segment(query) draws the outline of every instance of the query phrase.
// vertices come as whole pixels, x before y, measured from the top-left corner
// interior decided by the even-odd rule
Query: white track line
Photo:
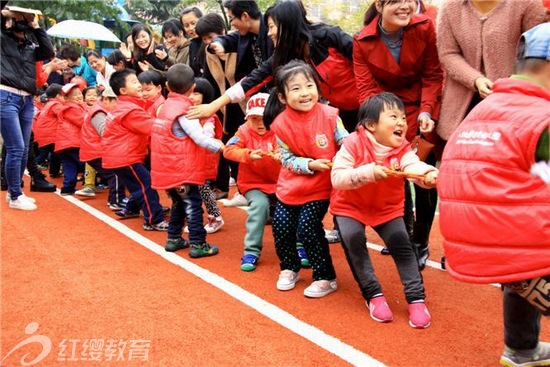
[[[302,321],[291,314],[253,294],[233,283],[173,253],[166,252],[164,248],[140,234],[130,229],[120,222],[70,195],[63,198],[115,229],[137,243],[148,249],[171,263],[180,267],[198,277],[284,327],[315,344],[354,366],[385,366],[383,363],[313,326]]]

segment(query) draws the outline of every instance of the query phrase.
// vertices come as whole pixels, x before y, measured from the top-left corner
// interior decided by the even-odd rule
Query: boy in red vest
[[[166,190],[172,201],[172,206],[168,229],[168,237],[165,247],[166,251],[172,252],[190,246],[189,257],[196,258],[216,255],[219,247],[211,245],[206,242],[206,231],[204,227],[203,218],[202,200],[198,186],[204,184],[206,179],[206,149],[215,153],[223,151],[224,146],[222,142],[205,134],[199,120],[189,120],[186,116],[189,108],[193,103],[189,96],[194,90],[194,72],[190,67],[184,64],[176,64],[168,69],[166,75],[169,94],[153,126],[151,136],[151,174],[153,188]],[[189,232],[189,242],[182,238],[182,231],[185,220],[187,220]]]
[[[163,78],[162,74],[157,71],[153,70],[149,70],[143,72],[139,74],[138,78],[142,86],[143,99],[145,103],[144,109],[153,117],[157,117],[160,106],[166,101],[162,93]]]
[[[35,121],[33,127],[34,136],[39,148],[39,154],[36,158],[39,164],[49,160],[49,173],[51,177],[58,177],[60,173],[60,158],[54,152],[54,147],[58,122],[58,114],[63,105],[64,99],[62,92],[62,86],[53,82],[46,90],[46,95],[48,100],[43,109]]]
[[[112,74],[109,84],[118,98],[116,106],[108,115],[106,121],[101,141],[103,152],[103,168],[112,169],[131,193],[135,207],[127,207],[128,212],[137,213],[140,207],[144,214],[144,220],[143,229],[150,231],[167,231],[168,223],[164,220],[164,216],[158,193],[151,186],[151,174],[144,164],[148,149],[149,140],[154,119],[142,107],[142,87],[134,71],[130,69],[123,69]]]
[[[539,342],[542,315],[550,316],[550,177],[540,173],[539,168],[550,165],[550,21],[537,26],[523,34],[518,45],[517,74],[494,82],[493,92],[472,110],[450,138],[443,153],[438,190],[440,197],[440,226],[443,235],[447,269],[451,276],[462,281],[474,283],[499,283],[503,284],[504,350],[499,362],[505,366],[550,366],[550,342]]]

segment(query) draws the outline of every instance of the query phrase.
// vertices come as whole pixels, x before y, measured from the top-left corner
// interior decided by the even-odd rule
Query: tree
[[[182,2],[181,0],[127,0],[125,6],[131,16],[136,20],[142,21],[143,23],[159,24],[163,23],[170,18],[178,17]]]
[[[11,0],[10,5],[36,9],[42,11],[45,17],[46,28],[52,25],[49,19],[53,19],[57,22],[64,20],[73,19],[86,20],[102,24],[104,19],[118,19],[119,9],[117,9],[113,0],[91,0],[87,1],[73,0],[52,0],[48,1],[16,0]]]

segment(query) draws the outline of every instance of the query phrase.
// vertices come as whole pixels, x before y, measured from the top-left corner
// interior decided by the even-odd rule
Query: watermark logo
[[[29,352],[23,356],[20,361],[22,366],[31,366],[43,360],[50,352],[52,348],[52,343],[49,337],[42,335],[34,335],[22,341],[15,346],[2,360],[2,366],[5,359],[17,350],[27,345],[34,343],[38,343],[42,345],[42,350],[38,356],[34,359],[28,362],[25,360],[29,356]],[[38,322],[32,322],[27,325],[24,332],[28,335],[34,334],[38,330],[39,326]]]
[[[111,362],[126,361],[148,361],[151,344],[151,340],[137,339],[126,340],[124,339],[110,339],[96,338],[84,339],[66,338],[59,342],[58,347],[57,360],[65,362],[78,361],[107,361]],[[30,344],[37,343],[42,346],[42,350],[34,359],[30,360],[29,352],[23,355],[20,362],[22,366],[29,366],[36,365],[47,357],[52,350],[52,342],[49,337],[42,335],[32,335],[19,343],[1,360],[0,367],[4,365],[4,361],[16,351]],[[36,333],[39,327],[38,322],[30,322],[25,329],[25,334],[30,335]]]

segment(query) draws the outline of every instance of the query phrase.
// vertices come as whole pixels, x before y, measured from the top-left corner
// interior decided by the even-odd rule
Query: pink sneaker
[[[419,329],[423,329],[428,328],[431,324],[431,316],[424,302],[413,303],[409,304],[409,323],[411,327]]]
[[[224,223],[224,222],[221,216],[219,217],[208,216],[208,221],[206,225],[204,227],[205,229],[208,234],[214,233],[221,229],[223,227]]]
[[[393,314],[387,303],[387,302],[384,296],[377,296],[379,297],[371,298],[370,302],[366,302],[367,306],[369,309],[371,318],[378,322],[385,323],[393,321]]]

